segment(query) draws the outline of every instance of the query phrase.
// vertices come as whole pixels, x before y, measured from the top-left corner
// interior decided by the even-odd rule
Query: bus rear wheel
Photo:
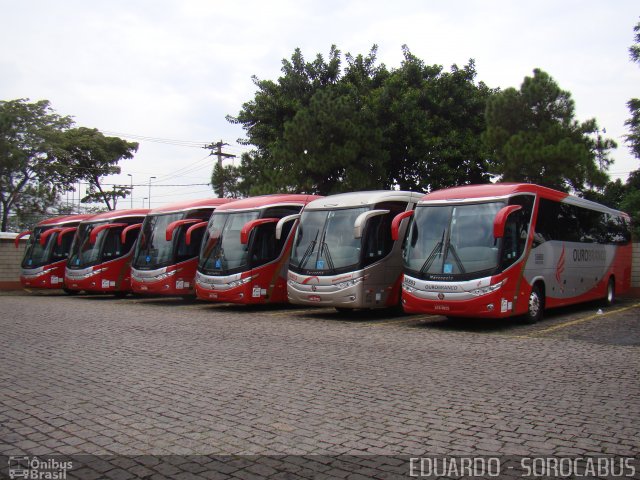
[[[609,306],[613,305],[616,299],[615,288],[615,279],[611,276],[608,281],[606,293],[606,295],[603,301],[603,306]]]
[[[528,303],[528,307],[527,312],[524,317],[524,322],[528,324],[533,324],[538,322],[542,319],[544,307],[544,295],[539,285],[534,285],[529,296]]]

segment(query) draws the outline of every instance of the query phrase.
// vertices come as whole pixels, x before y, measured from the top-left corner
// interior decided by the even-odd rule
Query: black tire
[[[606,296],[603,298],[602,305],[606,307],[612,306],[616,300],[615,283],[615,279],[612,277],[610,277],[607,284]]]
[[[65,294],[72,296],[77,295],[81,292],[78,290],[74,290],[64,287],[63,290]]]
[[[537,323],[541,320],[543,316],[544,306],[544,295],[539,285],[534,285],[529,296],[527,313],[524,315],[523,319],[524,323],[531,324]]]

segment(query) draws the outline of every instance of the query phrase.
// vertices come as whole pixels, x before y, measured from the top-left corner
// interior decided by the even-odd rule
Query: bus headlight
[[[176,274],[178,270],[174,270],[172,271],[163,273],[157,276],[152,280],[156,281],[161,281],[170,277]]]
[[[364,277],[360,277],[346,281],[341,282],[335,285],[340,289],[342,289],[349,288],[355,286],[364,281]]]
[[[481,296],[486,295],[490,293],[492,293],[500,289],[506,282],[506,280],[503,280],[495,284],[480,288],[472,290],[473,291],[469,292],[475,296]]]
[[[258,276],[256,275],[252,276],[250,276],[239,280],[233,281],[227,284],[229,288],[234,288],[248,283]]]

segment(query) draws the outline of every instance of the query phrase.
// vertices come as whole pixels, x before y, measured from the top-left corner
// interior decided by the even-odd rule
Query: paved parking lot
[[[640,443],[640,303],[629,299],[599,313],[596,304],[550,312],[544,321],[531,327],[511,321],[450,321],[440,317],[384,313],[343,316],[329,309],[251,308],[158,298],[69,297],[59,294],[3,293],[0,298],[0,455],[92,454],[97,455],[515,455],[638,455]],[[151,466],[135,465],[150,475],[160,473]],[[133,478],[125,468],[111,478]],[[279,473],[275,467],[265,467],[270,475]]]

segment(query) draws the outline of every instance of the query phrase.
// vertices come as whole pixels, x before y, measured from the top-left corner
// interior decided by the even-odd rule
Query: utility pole
[[[223,158],[235,158],[235,155],[224,153],[222,151],[222,146],[230,145],[221,141],[202,147],[211,151],[210,155],[217,155],[217,163],[221,173],[222,173],[222,162]],[[219,183],[218,190],[219,198],[224,198],[224,181],[222,177]],[[214,153],[214,148],[216,150]]]

